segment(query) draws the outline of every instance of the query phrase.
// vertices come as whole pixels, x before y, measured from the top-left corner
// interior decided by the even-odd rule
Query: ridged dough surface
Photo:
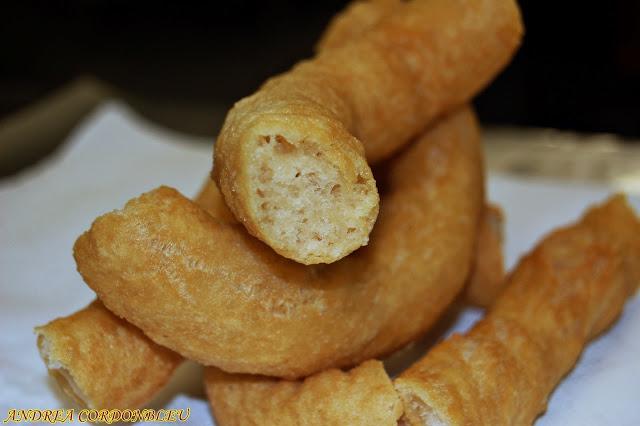
[[[95,301],[87,307],[67,317],[57,319],[36,329],[39,351],[50,373],[66,393],[79,404],[91,408],[136,408],[146,403],[168,382],[174,371],[182,363],[182,358],[173,352],[149,340],[139,329],[111,313],[99,301]]]
[[[545,410],[548,397],[558,383],[573,367],[588,341],[605,331],[619,316],[627,299],[634,294],[640,283],[640,223],[622,195],[590,210],[577,224],[555,231],[541,241],[533,251],[522,259],[510,278],[506,288],[485,317],[467,335],[455,335],[437,346],[396,380],[395,385],[403,399],[405,414],[402,424],[421,425],[529,425]]]
[[[206,369],[205,378],[205,388],[218,426],[287,426],[302,425],[313,426],[336,425],[364,426],[377,425],[395,426],[402,413],[402,404],[393,386],[380,361],[367,361],[347,372],[334,369],[324,371],[300,381],[289,381],[259,376],[230,374],[211,367]]]

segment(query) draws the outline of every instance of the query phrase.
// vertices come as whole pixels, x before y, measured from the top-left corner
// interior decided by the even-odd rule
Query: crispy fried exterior
[[[205,378],[205,388],[218,426],[276,425],[280,426],[295,425],[321,426],[328,425],[384,425],[395,426],[402,413],[402,405],[389,377],[380,361],[367,361],[347,373],[336,369],[327,370],[307,378],[303,381],[288,381],[260,376],[230,374],[211,367],[206,369]]]
[[[640,223],[622,196],[617,196],[601,206],[591,209],[579,223],[551,234],[542,241],[533,252],[523,258],[510,279],[508,285],[487,316],[464,336],[457,335],[437,346],[395,381],[395,386],[403,399],[405,414],[402,422],[413,425],[517,425],[532,424],[538,415],[545,410],[548,396],[564,375],[572,368],[587,342],[608,328],[619,315],[627,298],[634,293],[640,281]]]
[[[471,304],[482,307],[489,307],[497,298],[506,285],[503,251],[503,238],[504,216],[502,210],[496,205],[489,204],[485,207],[478,234],[474,264],[465,291],[465,300]]]
[[[316,49],[319,52],[333,48],[341,47],[365,34],[379,23],[387,16],[391,14],[398,6],[402,4],[402,0],[368,0],[366,1],[353,1],[340,13],[333,17],[321,38],[317,44]]]
[[[139,329],[109,312],[99,301],[95,301],[85,308],[68,317],[57,319],[43,326],[36,328],[38,348],[50,374],[67,394],[78,403],[89,408],[135,408],[149,401],[169,380],[174,371],[183,360],[179,355],[150,341]]]
[[[446,118],[390,163],[384,179],[385,200],[370,246],[337,263],[321,267],[308,267],[284,259],[247,235],[239,225],[222,224],[172,189],[160,188],[129,202],[123,210],[103,215],[77,241],[73,251],[80,274],[110,310],[141,328],[151,339],[191,359],[229,371],[297,378],[331,367],[344,367],[391,352],[423,334],[460,291],[468,274],[483,200],[483,180],[477,124],[471,112],[467,108]]]
[[[468,100],[489,82],[511,57],[521,39],[522,27],[518,8],[513,0],[418,0],[399,5],[395,11],[361,37],[338,48],[327,49],[312,60],[300,63],[289,72],[268,81],[253,95],[238,102],[229,113],[217,141],[214,174],[230,209],[251,234],[264,241],[282,255],[305,264],[334,262],[365,243],[375,221],[378,205],[376,186],[367,162],[376,162],[394,152],[423,130],[432,119]]]

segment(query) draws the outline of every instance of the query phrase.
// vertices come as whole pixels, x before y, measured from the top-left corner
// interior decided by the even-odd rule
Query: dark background
[[[225,106],[250,93],[267,77],[285,70],[301,58],[311,56],[315,42],[330,18],[345,6],[346,2],[334,0],[317,2],[272,1],[188,2],[85,0],[24,2],[1,2],[0,10],[0,118],[20,109],[79,76],[93,75],[126,92],[158,104],[202,106],[217,104]],[[524,44],[511,65],[475,102],[481,118],[486,123],[540,126],[583,131],[612,132],[631,137],[640,137],[640,1],[575,2],[521,0],[527,33]],[[215,135],[217,123],[212,120],[210,133]]]

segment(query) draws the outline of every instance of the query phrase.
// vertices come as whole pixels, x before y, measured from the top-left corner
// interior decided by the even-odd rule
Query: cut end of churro
[[[82,391],[72,376],[71,372],[64,366],[60,359],[57,358],[50,342],[41,328],[36,328],[37,340],[37,346],[41,357],[50,375],[56,382],[59,387],[75,402],[81,406],[93,408],[87,396]]]
[[[340,259],[368,242],[368,237],[377,216],[379,199],[375,183],[369,169],[346,177],[335,165],[323,158],[324,153],[305,141],[295,141],[278,133],[256,136],[249,175],[249,190],[252,194],[251,203],[252,216],[259,225],[262,239],[280,254],[304,264],[330,263]]]

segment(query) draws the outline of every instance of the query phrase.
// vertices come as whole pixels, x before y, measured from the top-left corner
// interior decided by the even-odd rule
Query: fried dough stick
[[[338,48],[327,49],[312,60],[300,63],[289,72],[266,82],[255,94],[238,102],[228,114],[216,144],[214,175],[231,210],[250,233],[265,242],[281,255],[305,264],[330,263],[343,257],[367,242],[378,212],[378,191],[367,161],[374,163],[390,155],[425,129],[430,121],[467,101],[490,81],[508,62],[520,41],[522,29],[518,8],[514,0],[417,0],[403,4],[364,35]]]
[[[202,364],[216,366],[227,371],[297,378],[326,368],[348,366],[389,353],[421,335],[461,291],[471,263],[483,199],[483,181],[477,125],[471,111],[466,108],[444,119],[389,164],[385,181],[385,202],[370,246],[334,265],[308,267],[284,259],[246,234],[241,227],[221,223],[172,189],[160,188],[129,202],[123,210],[103,215],[76,242],[74,253],[80,274],[110,310],[142,329],[152,340]]]
[[[84,309],[68,317],[58,319],[36,329],[38,336],[38,347],[51,375],[65,392],[82,405],[92,408],[132,408],[144,405],[162,389],[180,363],[181,357],[169,355],[171,351],[154,343],[131,324],[117,317],[105,308],[100,301],[95,301]],[[478,238],[475,264],[466,285],[465,295],[468,302],[481,306],[488,306],[492,297],[501,288],[502,258],[501,245],[496,243],[501,239],[501,216],[497,216],[499,210],[494,206],[486,207]],[[195,200],[214,217],[234,222],[234,218],[229,213],[214,183],[208,180]],[[222,380],[235,380],[232,375],[220,374],[207,376]],[[68,350],[69,347],[83,347],[91,350]],[[109,366],[105,373],[100,366]],[[117,341],[117,346],[111,343]]]
[[[333,369],[327,370],[309,377],[303,381],[289,381],[250,375],[230,374],[213,367],[207,368],[205,374],[205,389],[211,402],[214,415],[219,426],[263,425],[299,425],[318,426],[343,424],[355,426],[384,425],[395,426],[402,413],[402,404],[381,361],[366,361],[348,372]]]
[[[615,196],[604,204],[588,211],[581,221],[574,225],[552,233],[542,241],[532,253],[523,258],[510,278],[508,286],[486,316],[466,335],[456,335],[436,347],[395,381],[395,386],[403,400],[405,413],[402,424],[421,425],[529,425],[545,410],[549,395],[564,375],[571,370],[586,344],[612,324],[620,314],[626,301],[636,290],[640,281],[640,223],[622,196]]]
[[[174,371],[182,363],[182,358],[172,351],[152,342],[141,331],[124,320],[118,318],[109,311],[99,301],[95,301],[85,308],[67,317],[57,319],[43,326],[36,328],[38,348],[50,374],[66,394],[83,406],[91,408],[135,408],[148,402],[170,379]]]

